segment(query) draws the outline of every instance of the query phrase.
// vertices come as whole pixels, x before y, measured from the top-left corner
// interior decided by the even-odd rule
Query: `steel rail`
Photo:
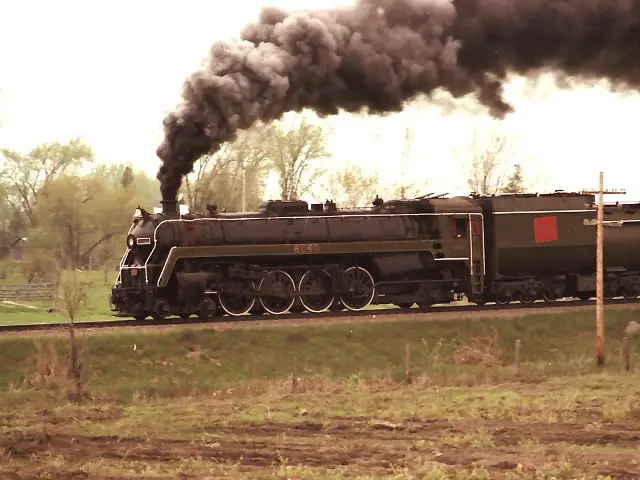
[[[460,313],[514,311],[530,312],[540,309],[568,308],[595,305],[595,300],[560,300],[552,302],[537,302],[530,304],[512,303],[505,305],[490,304],[486,305],[473,305],[437,306],[425,308],[413,308],[409,309],[393,308],[370,309],[359,311],[322,312],[317,314],[303,313],[295,313],[280,315],[247,315],[235,317],[225,316],[218,316],[205,320],[194,317],[186,319],[179,318],[168,318],[164,320],[145,319],[87,321],[78,321],[73,323],[74,328],[83,330],[88,329],[167,326],[182,325],[213,324],[221,325],[246,321],[258,322],[268,325],[271,320],[303,320],[326,319],[346,317],[359,317],[393,315],[431,314],[450,313],[456,312]],[[27,332],[65,329],[69,327],[69,322],[5,325],[0,325],[0,333],[11,332]],[[614,299],[605,301],[605,305],[627,305],[640,304],[640,298],[634,299]]]

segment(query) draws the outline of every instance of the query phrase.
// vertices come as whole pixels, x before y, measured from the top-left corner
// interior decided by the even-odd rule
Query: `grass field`
[[[65,321],[64,302],[60,299],[55,300],[0,302],[0,325],[14,325],[38,323],[56,323]],[[109,298],[113,284],[118,275],[114,270],[108,273],[106,283],[104,271],[83,271],[74,273],[80,281],[89,283],[87,303],[83,309],[80,321],[116,320],[109,308]],[[27,283],[24,277],[16,273],[2,282],[9,284],[23,284]],[[71,276],[72,272],[65,272],[66,276]]]
[[[594,356],[594,314],[580,313],[468,321],[404,322],[225,331],[177,329],[168,332],[78,334],[81,382],[67,376],[70,349],[65,337],[0,337],[0,474],[23,477],[74,478],[441,478],[509,479],[640,478],[640,384],[638,374],[623,371],[621,357],[623,331],[636,312],[620,310],[606,313],[607,367],[597,371]],[[412,385],[405,384],[405,344],[411,345]],[[513,366],[515,340],[522,341],[520,376]],[[640,338],[631,338],[632,360],[637,363]],[[84,392],[83,402],[69,402],[68,394]]]

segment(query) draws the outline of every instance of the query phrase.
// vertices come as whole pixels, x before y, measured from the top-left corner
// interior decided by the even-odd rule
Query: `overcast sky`
[[[25,0],[7,3],[2,9],[2,27],[0,31],[0,147],[26,150],[42,142],[63,140],[80,135],[93,146],[100,161],[129,162],[154,176],[159,164],[155,151],[162,138],[161,123],[165,112],[177,104],[183,79],[196,69],[214,40],[236,36],[243,25],[255,19],[260,8],[268,3],[290,8],[306,8],[351,3],[347,0],[243,0],[237,3],[193,0],[148,2],[56,0]],[[627,189],[634,199],[640,199],[637,176],[637,114],[640,110],[638,95],[614,95],[600,87],[578,87],[571,91],[556,89],[549,81],[532,90],[525,79],[517,79],[508,86],[507,98],[517,107],[502,127],[517,139],[513,146],[528,170],[541,178],[541,188],[572,190],[597,186],[598,170],[604,170],[606,187]],[[410,109],[388,118],[355,119],[343,114],[332,120],[337,130],[330,144],[335,156],[332,165],[347,161],[358,162],[392,182],[397,178],[398,160],[403,144],[404,128],[410,126],[418,137],[411,156],[412,177],[429,182],[427,192],[467,191],[460,179],[460,166],[473,126],[486,126],[488,116],[456,114],[445,117],[438,109],[426,107],[417,112]]]

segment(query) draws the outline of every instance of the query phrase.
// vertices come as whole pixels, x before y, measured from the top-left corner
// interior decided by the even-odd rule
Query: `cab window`
[[[451,230],[452,238],[463,238],[467,236],[467,219],[451,219]]]

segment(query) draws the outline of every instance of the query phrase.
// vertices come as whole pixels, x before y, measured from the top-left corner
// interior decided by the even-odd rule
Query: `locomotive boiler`
[[[127,245],[112,293],[112,310],[120,316],[165,318],[170,315],[207,317],[222,313],[233,316],[265,313],[276,315],[291,312],[317,313],[328,310],[361,310],[376,303],[426,307],[449,302],[462,294],[474,303],[553,301],[563,297],[589,298],[595,294],[596,209],[593,195],[559,192],[548,194],[526,194],[458,197],[428,196],[416,199],[384,201],[376,197],[371,208],[352,210],[341,209],[333,202],[309,205],[303,201],[265,201],[255,213],[220,213],[215,206],[209,206],[206,213],[179,214],[176,202],[163,202],[162,212],[152,214],[138,207],[127,237]],[[608,298],[620,295],[631,299],[640,293],[640,207],[636,205],[605,206],[605,291]]]

